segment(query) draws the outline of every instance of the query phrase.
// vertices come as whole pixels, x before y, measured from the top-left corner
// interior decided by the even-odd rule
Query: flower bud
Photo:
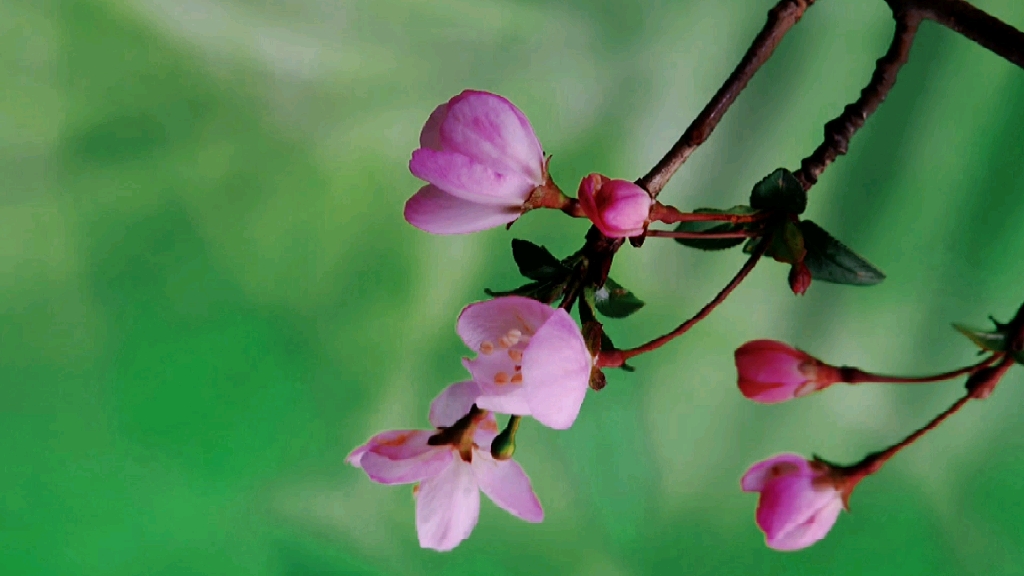
[[[735,359],[738,375],[738,385],[744,396],[758,402],[768,404],[779,403],[823,389],[841,380],[839,370],[803,352],[778,341],[768,340],[755,340],[746,343],[735,351]]]
[[[582,180],[578,192],[578,200],[583,211],[604,235],[611,238],[625,238],[642,234],[648,219],[653,202],[650,196],[644,189],[629,181],[611,179],[599,174],[591,174]]]
[[[796,295],[803,295],[811,284],[812,280],[811,272],[803,262],[800,262],[792,265],[788,278],[791,289]]]
[[[836,521],[840,510],[844,508],[844,494],[837,486],[837,480],[843,479],[834,469],[824,462],[807,460],[797,454],[782,454],[757,463],[750,467],[741,480],[742,491],[760,493],[755,520],[765,535],[767,546],[777,550],[789,551],[805,548],[824,538]]]

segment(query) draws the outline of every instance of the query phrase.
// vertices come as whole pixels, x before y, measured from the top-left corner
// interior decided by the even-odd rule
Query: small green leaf
[[[634,313],[644,306],[644,302],[637,298],[633,293],[626,289],[610,278],[608,278],[604,286],[594,292],[594,296],[596,308],[602,315],[613,318],[624,318]]]
[[[803,234],[807,254],[804,261],[814,279],[837,284],[862,285],[875,285],[885,279],[884,273],[844,245],[815,223],[808,220],[800,221],[798,225]]]
[[[751,193],[750,204],[754,209],[797,214],[803,213],[807,205],[807,194],[799,182],[791,172],[784,168],[779,168],[755,185]]]
[[[566,282],[564,281],[536,282],[529,283],[509,291],[493,291],[489,289],[483,290],[487,295],[495,298],[504,296],[517,295],[533,299],[548,304],[552,304],[562,296],[565,290]]]
[[[521,239],[512,239],[512,246],[513,256],[521,274],[530,279],[540,281],[563,280],[571,271],[549,252],[546,248]]]
[[[800,228],[793,222],[787,219],[775,226],[771,233],[766,255],[771,257],[780,262],[791,264],[796,264],[802,262],[807,254],[803,235]]]
[[[1006,335],[1001,332],[988,332],[979,330],[975,330],[959,324],[954,323],[953,327],[958,331],[984,350],[996,352],[1001,352],[1005,350],[1006,344]]]
[[[744,230],[744,225],[725,222],[697,222],[680,222],[674,230],[678,232],[698,232],[717,233],[738,232]],[[745,240],[744,238],[726,239],[688,239],[676,238],[675,241],[683,245],[694,248],[711,251],[731,248],[742,244]],[[749,215],[757,211],[747,205],[739,205],[726,210],[722,210],[710,208],[701,208],[693,211],[697,213],[728,214]]]

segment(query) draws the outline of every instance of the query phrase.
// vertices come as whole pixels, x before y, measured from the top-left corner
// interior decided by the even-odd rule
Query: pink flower
[[[364,445],[356,448],[345,460],[352,465],[363,469],[373,481],[384,484],[420,483],[413,489],[416,501],[416,527],[421,547],[444,551],[451,550],[470,535],[478,520],[480,499],[479,492],[483,491],[495,504],[521,519],[535,523],[543,520],[543,511],[527,476],[520,466],[512,460],[494,460],[488,448],[498,431],[494,415],[483,412],[459,444],[429,445],[429,438],[438,434],[438,430],[409,430],[387,431],[373,437]],[[430,409],[430,423],[439,428],[450,427],[469,412],[480,390],[472,381],[452,384],[434,400]]]
[[[591,174],[582,180],[578,192],[578,200],[583,211],[605,236],[612,238],[622,238],[636,236],[644,232],[653,202],[650,196],[644,189],[629,181],[611,179],[599,174]]]
[[[744,344],[735,351],[735,361],[738,373],[738,385],[744,396],[758,402],[768,404],[779,403],[823,389],[842,380],[839,369],[824,363],[805,353],[775,340],[754,340]]]
[[[457,323],[457,331],[467,346],[480,353],[474,360],[465,359],[464,364],[480,387],[481,394],[476,403],[482,408],[508,414],[531,415],[543,425],[556,429],[565,429],[571,426],[577,417],[586,393],[594,360],[587,348],[580,330],[565,310],[552,308],[535,300],[517,296],[509,296],[472,304],[463,309]]]
[[[740,483],[744,492],[760,492],[755,521],[765,534],[767,545],[774,549],[787,551],[805,548],[822,539],[832,527],[844,505],[844,497],[830,476],[832,469],[822,462],[810,462],[797,454],[782,454],[755,464],[748,469]]]
[[[544,184],[547,178],[542,148],[529,122],[523,113],[505,98],[491,93],[467,90],[434,109],[420,134],[420,148],[414,151],[409,166],[413,175],[428,182],[405,205],[405,219],[414,226],[434,234],[459,234],[479,231],[512,222],[523,212],[523,205],[534,189]]]

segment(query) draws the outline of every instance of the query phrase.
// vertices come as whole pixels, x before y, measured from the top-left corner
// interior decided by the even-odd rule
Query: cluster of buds
[[[661,347],[687,331],[720,304],[765,255],[790,266],[789,288],[802,295],[813,280],[861,285],[879,283],[885,276],[813,222],[799,219],[807,204],[806,190],[791,172],[779,168],[753,187],[749,205],[685,212],[663,204],[639,184],[592,173],[581,180],[576,198],[568,198],[552,180],[543,150],[527,117],[504,97],[484,92],[466,91],[437,107],[426,122],[408,168],[426,183],[405,205],[405,219],[417,228],[435,234],[463,234],[514,223],[525,212],[540,208],[556,209],[594,224],[582,249],[563,260],[524,240],[512,240],[513,257],[529,284],[464,307],[456,323],[456,332],[476,356],[462,359],[471,379],[449,385],[431,404],[428,416],[430,430],[392,430],[375,435],[346,459],[381,484],[414,483],[416,527],[421,547],[448,551],[468,537],[477,523],[481,492],[510,514],[529,522],[540,522],[545,514],[524,470],[512,459],[520,418],[531,417],[545,427],[561,431],[574,425],[589,388],[599,390],[605,386],[604,368],[631,369],[626,360]],[[991,354],[980,363],[946,373],[915,378],[885,376],[829,364],[781,342],[755,339],[735,352],[739,391],[751,400],[770,405],[798,398],[840,383],[922,383],[969,375],[965,397],[902,442],[848,467],[786,453],[754,464],[742,477],[741,490],[760,493],[756,519],[770,548],[796,551],[825,537],[859,482],[972,399],[987,397],[1012,364],[1024,358],[1024,307],[1014,320],[989,333],[959,329]],[[708,305],[670,332],[633,348],[617,349],[596,315],[617,319],[638,311],[644,303],[608,276],[613,256],[626,239],[640,247],[644,237],[667,237],[694,248],[718,251],[743,244],[749,258],[739,272]],[[674,230],[651,230],[654,222],[678,225]],[[509,415],[503,430],[495,414]],[[569,315],[575,304],[581,325]]]

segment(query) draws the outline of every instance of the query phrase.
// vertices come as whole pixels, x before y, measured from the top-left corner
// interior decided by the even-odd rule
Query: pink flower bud
[[[744,396],[758,402],[768,404],[779,403],[823,389],[841,380],[840,370],[801,351],[775,340],[754,340],[744,344],[735,351],[735,359],[738,375],[738,385]]]
[[[832,468],[822,462],[811,462],[796,454],[782,454],[757,463],[750,467],[741,480],[742,491],[760,493],[756,514],[756,522],[765,535],[767,545],[773,549],[787,551],[805,548],[824,538],[835,522],[844,504],[844,494],[837,488]]]
[[[650,196],[644,189],[629,181],[611,179],[599,174],[591,174],[582,180],[578,192],[578,199],[582,210],[604,235],[611,238],[622,238],[636,236],[643,233],[653,202]]]
[[[796,295],[803,295],[812,283],[812,276],[810,270],[802,261],[792,265],[788,278],[791,289]]]
[[[467,90],[434,109],[420,135],[420,148],[414,151],[409,166],[413,175],[430,183],[418,191],[405,205],[405,218],[413,226],[435,234],[462,234],[486,229],[513,222],[524,210],[523,205],[533,191],[547,181],[543,151],[530,123],[522,112],[503,97],[485,92]]]

